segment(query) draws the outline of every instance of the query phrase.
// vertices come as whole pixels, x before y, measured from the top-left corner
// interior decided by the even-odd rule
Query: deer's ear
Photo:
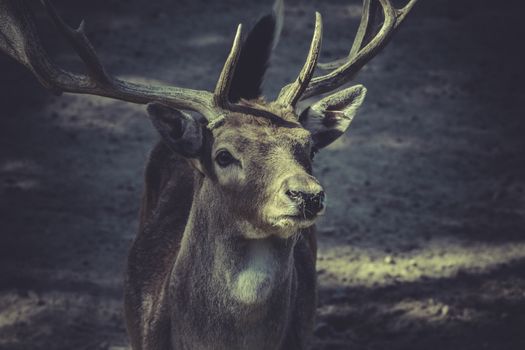
[[[203,135],[202,126],[191,116],[181,111],[172,108],[160,103],[153,102],[148,104],[147,109],[148,114],[153,124],[160,134],[164,143],[172,150],[186,157],[193,158],[198,157],[203,143]]]
[[[320,149],[330,144],[342,135],[346,131],[361,105],[364,100],[366,93],[366,88],[361,85],[357,85],[338,92],[323,99],[312,105],[302,112],[299,119],[304,128],[311,132],[313,139],[315,148]]]
[[[278,42],[281,32],[284,15],[284,7],[283,0],[276,0],[273,8],[273,12],[261,18],[251,30],[242,46],[240,54],[233,76],[230,88],[229,97],[230,102],[235,103],[242,99],[255,99],[261,96],[262,92],[261,88],[264,76],[270,61],[271,54]]]

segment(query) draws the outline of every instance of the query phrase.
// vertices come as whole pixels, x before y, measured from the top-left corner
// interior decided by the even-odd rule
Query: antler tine
[[[303,99],[331,91],[338,88],[351,80],[360,70],[363,66],[367,63],[384,48],[392,36],[393,32],[398,28],[417,1],[418,0],[410,0],[404,8],[400,9],[395,9],[389,0],[377,0],[381,6],[384,18],[382,26],[371,40],[365,45],[363,44],[365,39],[372,34],[374,27],[375,7],[378,3],[373,0],[364,0],[364,5],[363,13],[357,35],[349,55],[345,59],[319,65],[322,69],[334,69],[325,75],[313,78],[301,98]]]
[[[214,101],[216,105],[224,109],[228,109],[230,105],[228,98],[230,87],[233,77],[238,59],[240,54],[241,48],[242,24],[239,24],[237,28],[236,34],[229,54],[226,60],[218,80],[214,93]]]
[[[102,96],[134,103],[146,104],[155,100],[175,108],[200,112],[210,122],[222,115],[220,109],[214,102],[214,96],[211,92],[182,88],[174,86],[152,85],[139,84],[112,77],[107,74],[85,34],[83,28],[83,24],[76,30],[69,28],[56,12],[48,0],[41,0],[52,19],[66,37],[86,66],[88,75],[74,73],[61,69],[52,63],[43,49],[35,28],[33,15],[25,0],[0,0],[0,49],[33,72],[33,73],[43,85],[57,93],[65,92],[96,95]]]
[[[59,30],[66,38],[84,63],[86,68],[89,72],[89,76],[98,82],[107,84],[111,82],[111,78],[106,74],[105,70],[96,53],[95,50],[87,37],[85,33],[85,22],[83,19],[77,29],[73,29],[67,25],[59,15],[53,5],[48,0],[41,0],[49,15]]]
[[[417,1],[418,0],[410,0],[407,4],[406,6],[401,9],[396,10],[397,14],[397,17],[396,28],[403,22],[405,18],[411,10]]]
[[[368,38],[372,35],[375,17],[377,14],[377,2],[371,3],[371,0],[363,0],[362,14],[359,26],[355,38],[348,56],[334,61],[323,63],[318,63],[318,68],[325,70],[330,70],[335,69],[339,67],[344,64],[348,60],[355,56],[362,47],[363,45],[363,41]]]
[[[322,39],[322,18],[319,12],[316,12],[316,20],[314,32],[306,61],[297,78],[294,82],[285,86],[281,91],[277,99],[277,102],[282,105],[295,106],[298,101],[312,79],[316,66],[320,52]]]
[[[24,1],[0,1],[0,48],[7,54],[30,70],[44,87],[58,94],[64,90],[59,87],[66,81],[75,81],[79,86],[83,86],[87,84],[85,77],[80,76],[67,72],[62,72],[51,63],[43,53],[43,50],[35,29],[33,15]]]

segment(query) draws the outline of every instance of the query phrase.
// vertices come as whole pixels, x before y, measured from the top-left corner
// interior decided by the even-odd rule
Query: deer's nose
[[[308,175],[296,175],[298,176],[289,177],[285,182],[284,186],[286,195],[298,208],[303,216],[308,219],[311,219],[324,209],[325,203],[325,194],[321,186],[316,179]]]

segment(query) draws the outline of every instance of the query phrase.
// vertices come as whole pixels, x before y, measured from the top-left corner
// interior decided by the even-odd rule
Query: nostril
[[[285,193],[290,200],[294,202],[297,207],[300,211],[302,216],[306,219],[312,219],[316,217],[324,208],[325,204],[325,195],[324,190],[316,193],[299,191],[295,190],[287,190]]]
[[[287,178],[283,181],[281,195],[285,195],[289,199],[287,210],[293,209],[297,210],[297,214],[309,220],[316,218],[321,211],[325,208],[325,193],[323,189],[316,179],[309,175],[295,175]]]
[[[323,191],[320,192],[315,194],[311,194],[306,198],[305,203],[305,210],[308,214],[312,215],[316,215],[317,214],[322,210],[324,209],[324,203],[325,195]]]
[[[322,191],[316,196],[318,196],[319,210],[322,210],[324,208],[325,200],[325,195],[324,191]]]
[[[286,193],[287,196],[291,199],[295,201],[298,201],[303,199],[303,197],[302,192],[298,191],[291,190],[287,190]]]

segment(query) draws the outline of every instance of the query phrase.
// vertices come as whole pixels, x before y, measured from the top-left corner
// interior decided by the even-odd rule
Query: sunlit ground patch
[[[525,243],[504,243],[496,245],[481,243],[470,244],[466,246],[459,243],[453,245],[451,241],[445,241],[433,240],[427,246],[409,253],[389,254],[370,248],[356,248],[349,246],[327,247],[321,246],[318,259],[318,269],[320,273],[320,284],[330,286],[334,284],[339,285],[366,287],[384,286],[402,282],[413,282],[423,278],[443,278],[452,277],[461,271],[480,273],[486,272],[503,264],[525,258]]]

